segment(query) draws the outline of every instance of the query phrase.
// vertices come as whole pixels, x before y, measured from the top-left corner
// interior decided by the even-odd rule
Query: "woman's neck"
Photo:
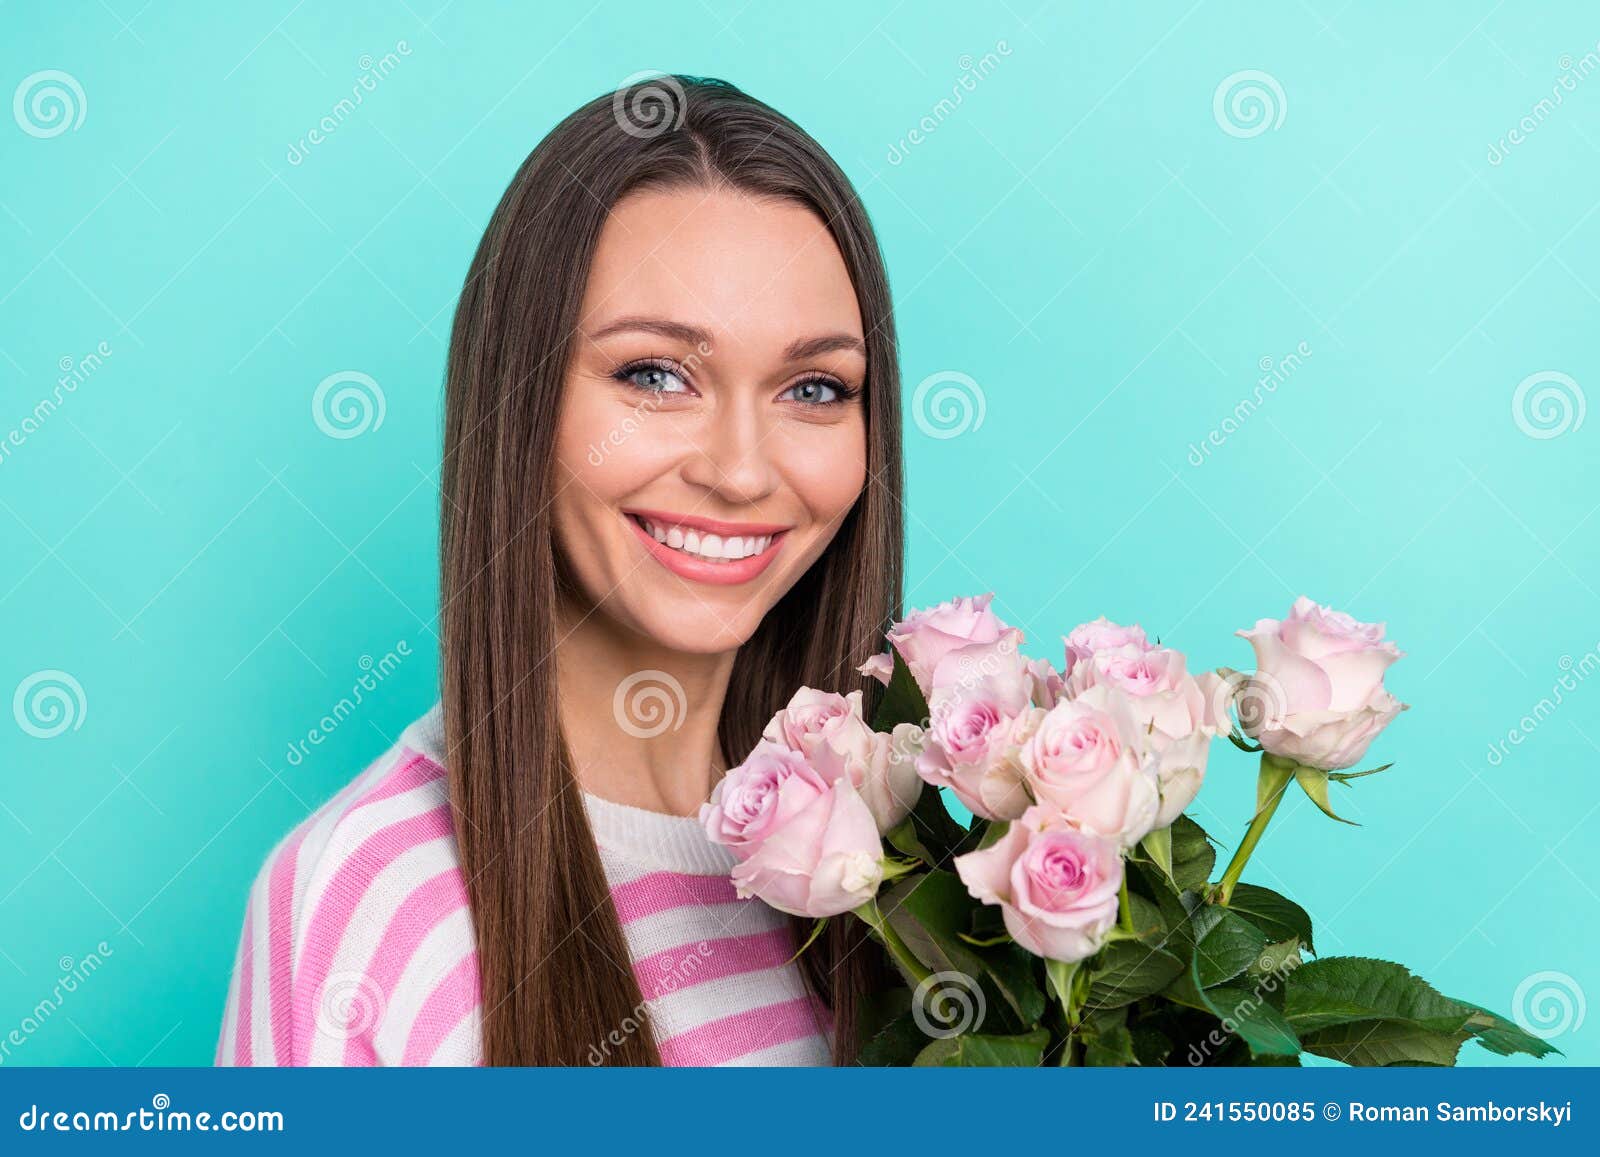
[[[735,653],[691,654],[668,650],[596,613],[581,617],[563,614],[555,657],[563,729],[580,787],[599,797],[651,811],[693,816],[727,766],[716,733]]]

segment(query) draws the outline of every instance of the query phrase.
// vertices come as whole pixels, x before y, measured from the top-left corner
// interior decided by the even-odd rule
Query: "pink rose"
[[[1136,653],[1148,649],[1147,635],[1139,625],[1125,626],[1113,623],[1103,616],[1095,620],[1075,627],[1064,639],[1066,658],[1065,674],[1070,676],[1080,662],[1102,652]]]
[[[716,786],[709,802],[702,806],[699,817],[711,839],[741,853],[758,846],[762,840],[825,792],[828,785],[799,753],[777,744],[761,741],[742,764],[728,771]]]
[[[1350,767],[1361,759],[1374,739],[1405,707],[1382,686],[1385,672],[1403,653],[1384,637],[1385,625],[1364,623],[1300,597],[1284,621],[1260,619],[1252,629],[1236,632],[1253,644],[1258,670],[1238,687],[1235,698],[1242,730],[1269,752],[1310,767],[1333,770]]]
[[[851,718],[860,719],[862,692],[852,692],[849,697],[802,686],[793,696],[785,708],[774,715],[763,732],[763,739],[786,746],[793,750],[804,752],[804,741],[848,726]]]
[[[1076,826],[1127,847],[1137,843],[1154,825],[1161,799],[1153,765],[1147,765],[1118,720],[1107,712],[1081,701],[1068,700],[1045,712],[1018,755],[1029,786],[1037,803],[1054,808]]]
[[[888,641],[905,661],[925,697],[931,699],[936,684],[948,686],[977,679],[971,668],[996,648],[1015,652],[1022,642],[1022,633],[1004,623],[989,609],[993,594],[960,598],[914,612],[888,630]],[[939,674],[942,665],[947,669]]]
[[[914,767],[923,780],[937,787],[949,787],[971,812],[986,819],[1009,819],[1021,814],[1029,802],[1016,756],[1038,714],[1029,704],[1027,681],[1018,667],[1000,675],[983,677],[970,686],[935,691],[925,746]]]
[[[874,678],[886,686],[891,682],[894,667],[893,658],[889,653],[876,653],[857,668],[858,672],[864,676]]]
[[[906,817],[921,794],[921,781],[914,767],[920,729],[910,724],[899,724],[892,734],[877,732],[866,723],[862,713],[862,692],[856,691],[844,696],[802,687],[785,708],[774,716],[763,733],[763,739],[801,753],[827,784],[842,778],[849,779],[872,811],[880,831],[887,831]]]
[[[712,840],[730,847],[739,861],[730,875],[740,898],[757,897],[776,909],[796,915],[822,917],[848,912],[875,896],[882,879],[882,847],[872,812],[847,778],[829,784],[797,753],[763,740],[744,763],[725,774],[699,816]]]
[[[1062,676],[1046,659],[1031,659],[1026,661],[1025,666],[1031,689],[1030,696],[1033,704],[1047,709],[1052,707],[1065,695],[1065,684]]]
[[[1003,837],[990,847],[955,858],[955,869],[971,895],[983,903],[1001,905],[1006,928],[1016,942],[1039,957],[1069,962],[1081,961],[1098,951],[1117,918],[1119,891],[1123,876],[1122,858],[1117,843],[1075,829],[1046,807],[1032,807],[1010,826]]]
[[[1168,827],[1195,797],[1203,781],[1212,738],[1229,728],[1217,711],[1219,678],[1209,671],[1197,678],[1188,674],[1184,654],[1170,648],[1156,647],[1141,651],[1102,651],[1079,663],[1072,677],[1079,685],[1078,700],[1104,707],[1114,701],[1124,704],[1132,723],[1129,731],[1141,755],[1154,761],[1161,790],[1161,805],[1154,827]]]

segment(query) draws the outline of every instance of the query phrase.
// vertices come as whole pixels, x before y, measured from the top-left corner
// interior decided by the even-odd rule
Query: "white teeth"
[[[672,549],[684,551],[705,559],[719,561],[735,561],[763,553],[770,546],[773,536],[722,536],[708,532],[702,536],[698,531],[677,526],[664,527],[640,517],[639,522],[654,539]]]

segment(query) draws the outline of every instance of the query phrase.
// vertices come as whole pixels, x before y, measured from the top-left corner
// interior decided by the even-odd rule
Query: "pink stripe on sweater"
[[[477,956],[475,952],[463,958],[430,994],[419,1012],[408,1037],[401,1064],[408,1066],[428,1064],[443,1041],[462,1019],[479,1006],[481,999]]]
[[[396,767],[386,774],[374,789],[363,796],[360,802],[351,810],[350,815],[357,815],[364,807],[398,796],[444,777],[444,770],[424,755],[408,752]]]
[[[298,853],[317,816],[298,829],[280,849],[272,863],[268,880],[268,1017],[273,1043],[273,1063],[280,1066],[292,1065],[294,905]],[[358,777],[340,791],[318,815],[339,809],[356,795],[365,781],[365,777]],[[243,1041],[252,1029],[241,1015],[239,1038]],[[252,1064],[247,1051],[240,1064]]]
[[[736,902],[739,898],[729,877],[689,875],[666,871],[656,871],[610,889],[620,922],[624,925],[660,912],[691,905],[709,906]]]
[[[239,1002],[235,1029],[236,1037],[233,1063],[242,1066],[251,1066],[251,1031],[253,1027],[252,1008],[253,993],[254,945],[252,932],[254,904],[253,899],[246,906],[244,939],[241,949],[241,962],[239,974]],[[221,1045],[219,1041],[219,1059]]]
[[[380,1007],[388,1007],[396,984],[419,946],[440,923],[468,905],[468,897],[459,869],[451,867],[431,878],[410,893],[387,925],[374,951],[365,973],[380,996]],[[378,1062],[370,1037],[354,1034],[346,1043],[344,1065],[349,1066],[372,1066]]]
[[[811,997],[802,997],[782,1003],[764,1006],[710,1021],[660,1043],[662,1064],[672,1066],[705,1066],[722,1064],[765,1048],[805,1037],[818,1032],[818,1025]]]
[[[370,835],[337,868],[315,912],[311,915],[294,989],[293,1027],[297,1042],[309,1042],[296,1049],[298,1063],[304,1063],[317,1022],[317,1010],[323,998],[322,989],[344,933],[353,914],[376,876],[399,856],[422,843],[452,834],[450,807],[442,805],[427,812],[390,825]]]
[[[636,960],[633,967],[644,998],[651,1000],[709,981],[732,975],[779,967],[787,961],[795,949],[790,927],[782,926],[759,934],[704,940],[659,952]]]
[[[301,830],[280,852],[271,869],[268,882],[269,1019],[273,1046],[273,1063],[279,1066],[292,1065],[293,1010],[292,1006],[293,978],[292,958],[294,935],[293,912],[296,861],[299,849],[307,833]]]

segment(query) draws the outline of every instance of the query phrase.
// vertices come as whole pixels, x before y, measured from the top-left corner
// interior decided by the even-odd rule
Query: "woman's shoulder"
[[[361,916],[359,901],[369,888],[380,886],[384,895],[396,898],[400,886],[422,882],[457,865],[447,777],[429,727],[437,709],[405,730],[400,739],[337,793],[284,836],[269,855],[257,879],[257,885],[276,881],[293,890],[298,927],[335,914]]]
[[[408,728],[397,743],[279,842],[256,877],[249,900],[237,984],[252,987],[266,1005],[265,1034],[278,1063],[396,1063],[421,1046],[409,1038],[421,1004],[449,996],[439,991],[444,982],[463,990],[446,1000],[459,1014],[474,1006],[475,956],[466,888],[459,866],[446,775],[439,755],[437,709]]]

